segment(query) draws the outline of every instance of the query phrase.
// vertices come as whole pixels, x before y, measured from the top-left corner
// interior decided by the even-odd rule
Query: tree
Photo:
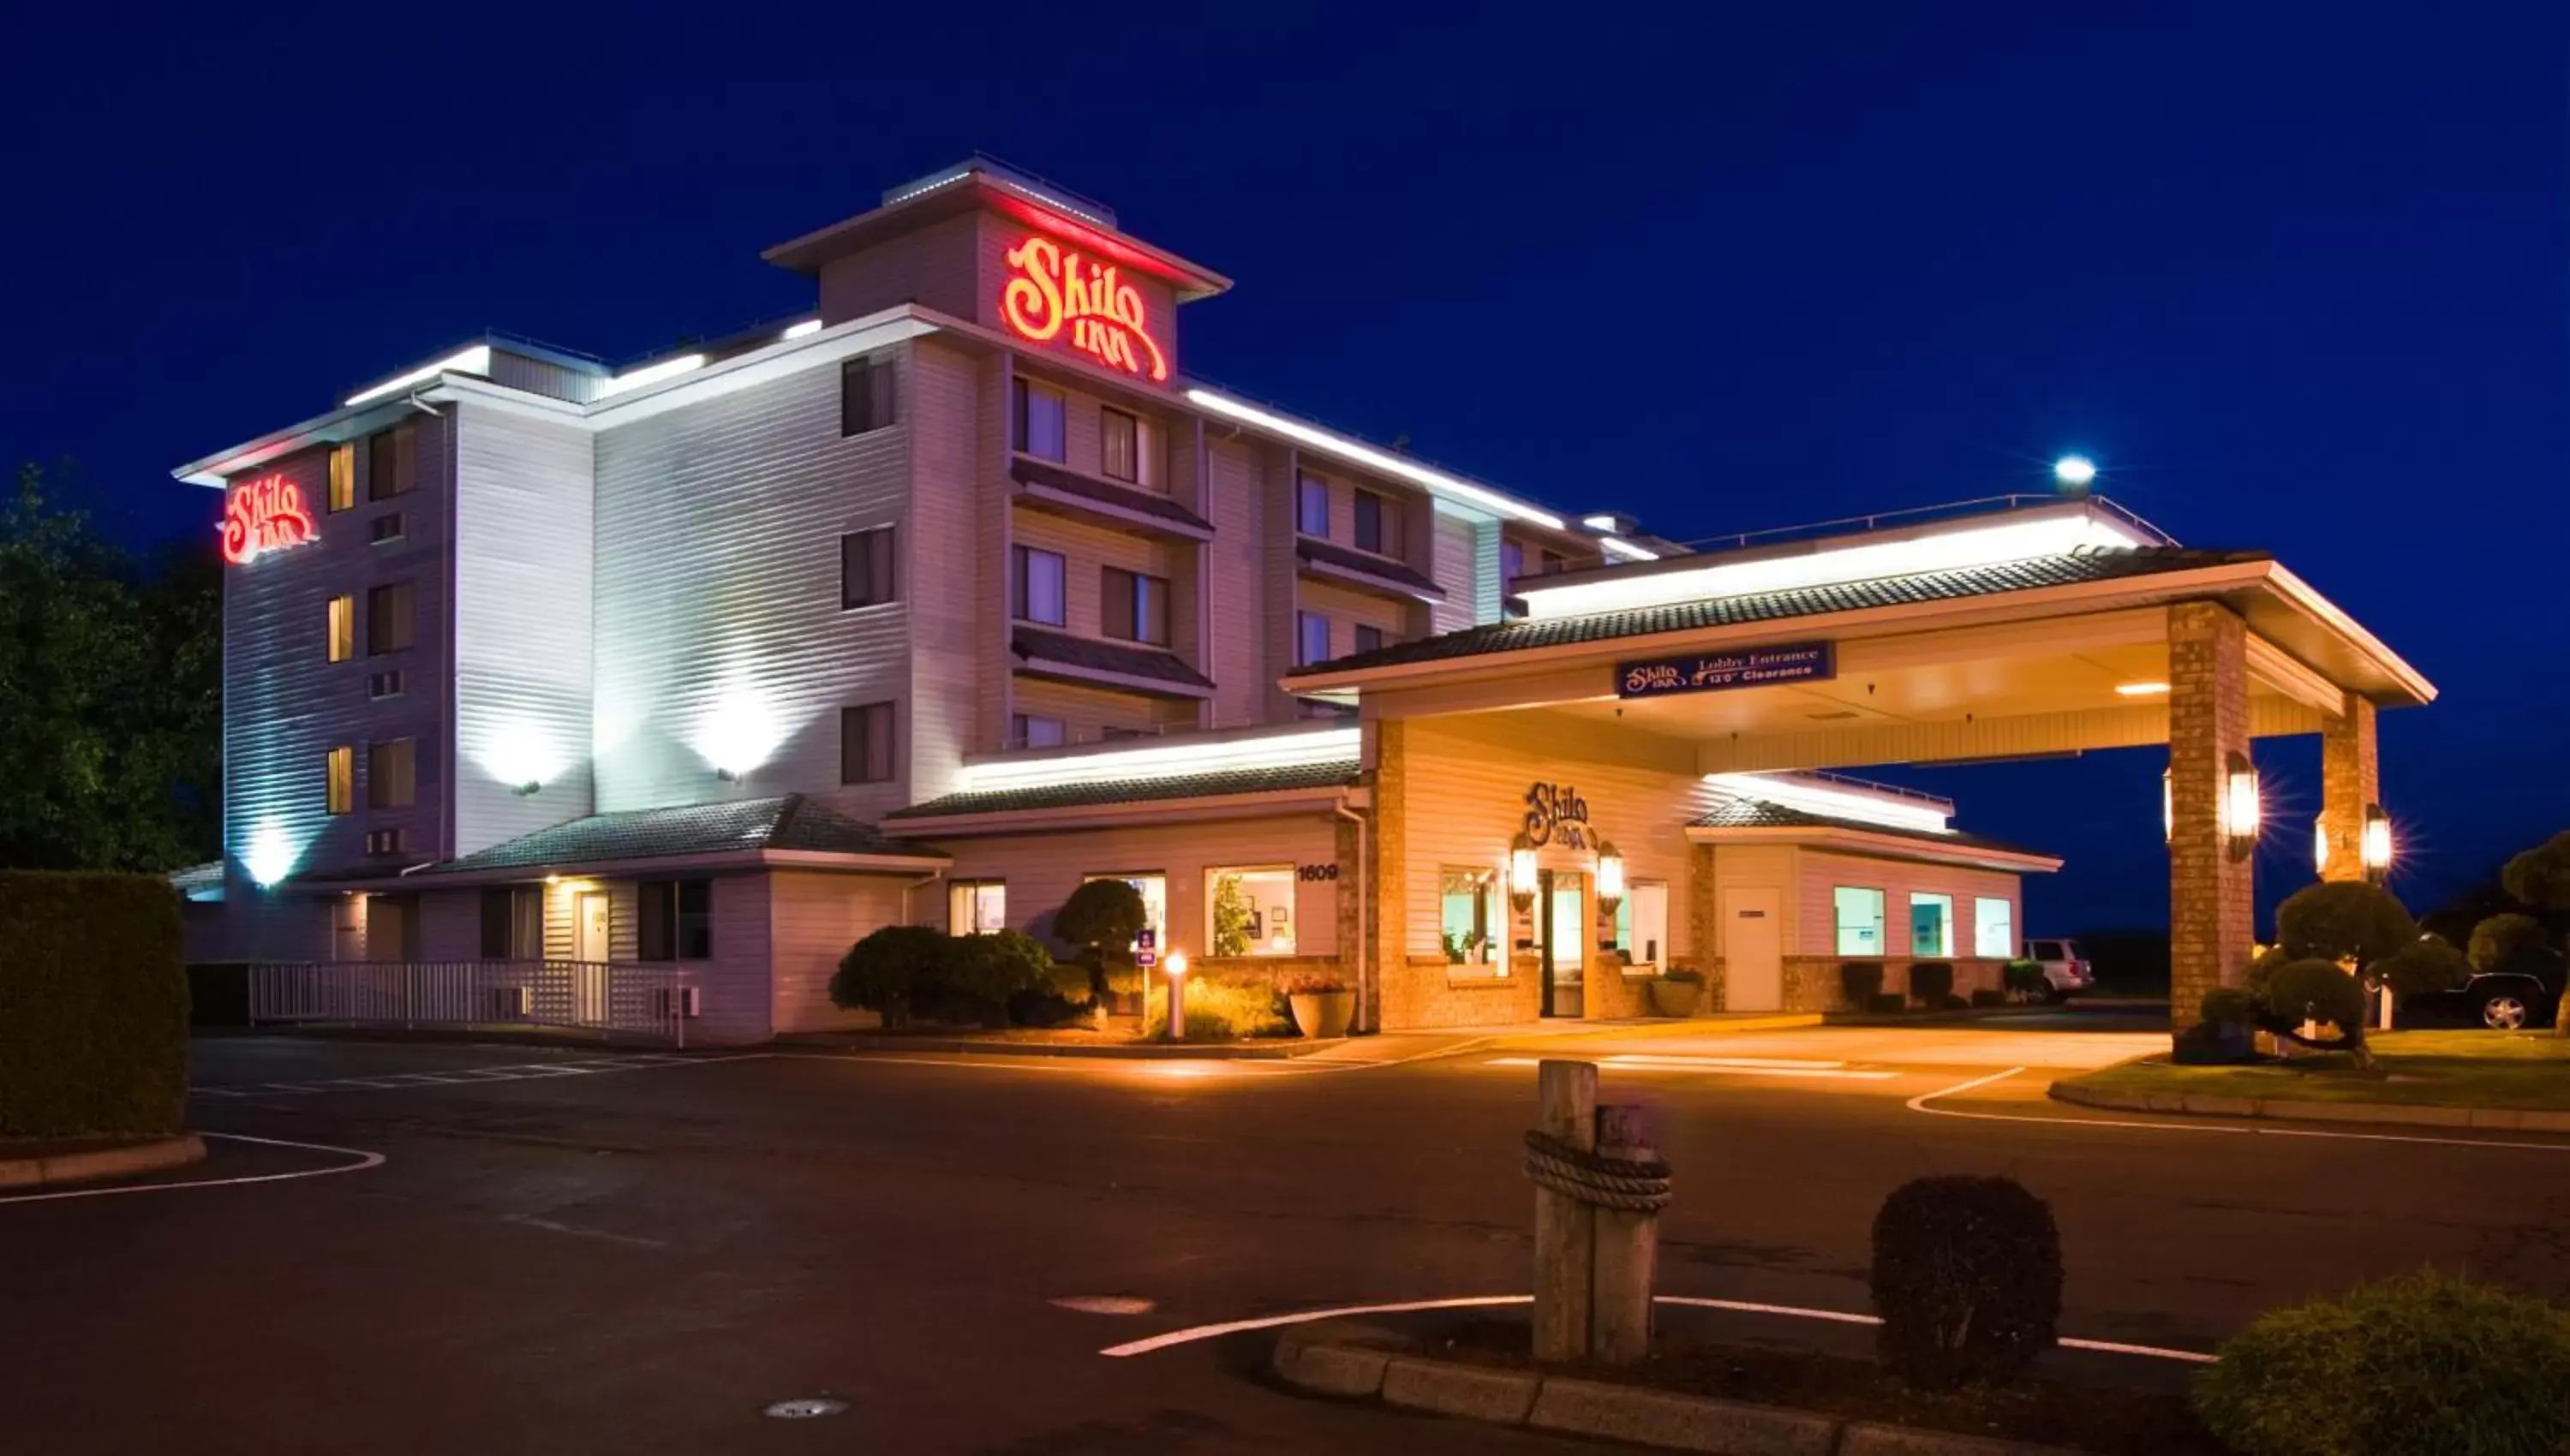
[[[2278,943],[2251,965],[2246,984],[2265,1011],[2258,1023],[2273,1034],[2322,1049],[2348,1051],[2360,1068],[2375,1065],[2364,1036],[2364,992],[2368,987],[2389,990],[2424,988],[2411,983],[2448,972],[2452,966],[2431,950],[2413,949],[2421,943],[2419,929],[2399,902],[2382,889],[2359,881],[2315,884],[2286,899],[2277,911]],[[2328,1023],[2339,1029],[2336,1038],[2307,1035],[2301,1028],[2308,1022]]]
[[[1238,956],[1250,953],[1251,911],[1240,892],[1241,880],[1236,874],[1217,877],[1211,909],[1211,953],[1216,956]]]
[[[2529,909],[2548,913],[2570,912],[2570,830],[2554,834],[2545,842],[2510,859],[2502,870],[2501,881],[2510,896]],[[2555,1030],[2570,1036],[2570,993],[2560,996]]]
[[[1129,963],[1132,943],[1147,923],[1147,911],[1138,890],[1123,880],[1103,879],[1085,882],[1072,893],[1055,918],[1055,933],[1077,949],[1080,960],[1089,968],[1092,997],[1102,998],[1107,989],[1106,972],[1108,962]]]
[[[2277,910],[2278,945],[2292,959],[2316,958],[2352,964],[2359,975],[2367,975],[2374,963],[2396,953],[2419,937],[2418,927],[2396,899],[2381,889],[2360,881],[2314,884],[2288,898]]]
[[[166,872],[219,853],[220,571],[210,537],[140,556],[97,534],[85,513],[60,508],[44,471],[27,465],[0,507],[0,759],[13,770],[0,778],[0,864],[31,868],[105,868]]]
[[[2487,916],[2472,928],[2467,949],[2469,963],[2475,970],[2486,972],[2508,963],[2531,948],[2548,949],[2542,924],[2532,916],[2514,912],[2504,912]]]

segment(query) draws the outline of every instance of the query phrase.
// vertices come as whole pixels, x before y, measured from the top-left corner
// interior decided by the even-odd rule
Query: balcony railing
[[[293,1023],[406,1028],[532,1028],[646,1037],[683,1047],[686,1021],[697,1011],[696,991],[679,968],[667,963],[559,960],[317,962],[256,964],[248,968],[249,1021],[253,1024]]]

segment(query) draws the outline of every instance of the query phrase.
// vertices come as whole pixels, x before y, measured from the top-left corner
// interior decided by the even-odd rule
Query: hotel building
[[[1731,1009],[1830,1004],[1844,959],[1946,960],[1988,985],[2022,933],[2016,877],[2059,862],[1954,831],[1947,802],[1836,776],[1844,767],[2170,742],[2173,895],[2212,917],[2199,973],[2234,976],[2249,941],[2230,785],[2254,735],[2323,731],[2341,777],[2322,827],[2351,867],[2373,801],[2372,712],[2433,691],[2369,635],[2264,554],[2186,550],[2101,501],[2009,502],[1685,549],[1610,512],[1567,512],[1190,378],[1179,369],[1179,312],[1230,287],[1223,276],[1124,232],[1105,206],[980,160],[887,191],[878,207],[766,251],[815,286],[811,314],[624,369],[495,335],[351,393],[338,408],[180,468],[180,479],[224,492],[224,861],[198,889],[195,958],[390,967],[664,965],[691,990],[689,1037],[738,1041],[850,1023],[825,990],[847,946],[887,922],[1037,931],[1083,879],[1130,879],[1152,911],[1154,949],[1185,948],[1203,975],[1331,974],[1358,988],[1364,1028],[1637,1013],[1653,975],[1691,966]],[[573,992],[605,1024],[611,990]]]

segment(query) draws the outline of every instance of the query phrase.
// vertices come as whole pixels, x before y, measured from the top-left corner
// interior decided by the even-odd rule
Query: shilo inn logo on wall
[[[1590,831],[1588,805],[1572,786],[1536,782],[1526,791],[1525,802],[1528,807],[1522,824],[1526,836],[1536,847],[1555,843],[1567,849],[1582,850],[1589,848]]]
[[[1827,680],[1835,677],[1834,643],[1824,641],[1759,647],[1729,652],[1618,663],[1616,670],[1618,697],[1629,698],[1745,687],[1795,681]]]
[[[1006,251],[1003,258],[1013,271],[1002,290],[1001,311],[1010,328],[1029,341],[1053,342],[1069,328],[1068,344],[1101,363],[1161,382],[1169,377],[1165,356],[1151,336],[1140,290],[1122,279],[1118,267],[1101,264],[1041,235],[1030,235]]]

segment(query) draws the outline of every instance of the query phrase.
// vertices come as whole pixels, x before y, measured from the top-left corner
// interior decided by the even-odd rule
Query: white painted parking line
[[[1608,1056],[1605,1061],[1615,1064],[1632,1063],[1674,1064],[1789,1070],[1819,1070],[1842,1069],[1848,1065],[1844,1059],[1771,1058],[1669,1053],[1630,1053]]]
[[[1928,1106],[1932,1102],[1959,1095],[2015,1076],[2028,1068],[2017,1066],[1907,1100],[1907,1109],[1928,1115],[1972,1120],[2131,1130],[2421,1145],[2462,1149],[2570,1153],[2570,1142],[2546,1143],[2484,1139],[2460,1139],[2374,1133],[2358,1133],[2254,1125],[2234,1125],[2210,1121],[2149,1121],[1961,1111]]]

